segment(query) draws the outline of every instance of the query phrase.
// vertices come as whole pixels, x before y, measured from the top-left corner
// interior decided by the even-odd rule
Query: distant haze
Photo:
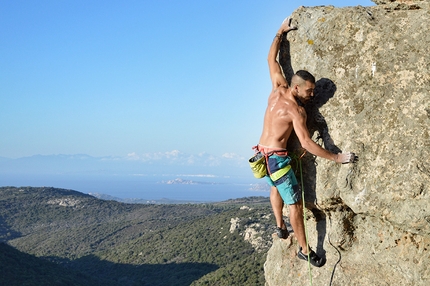
[[[74,155],[39,155],[14,159],[0,157],[0,186],[48,186],[72,189],[86,193],[100,193],[123,198],[156,199],[166,198],[180,200],[209,201],[216,201],[249,196],[268,196],[268,189],[265,185],[264,180],[258,180],[253,177],[248,167],[246,159],[231,155],[227,156],[214,156],[206,153],[195,155],[185,154],[178,151],[149,154],[141,157],[132,154],[126,157],[94,157],[82,154]]]

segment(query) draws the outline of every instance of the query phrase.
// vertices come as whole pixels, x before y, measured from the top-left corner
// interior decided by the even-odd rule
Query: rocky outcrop
[[[332,6],[310,7],[300,7],[291,16],[299,29],[288,34],[281,47],[280,62],[288,80],[294,70],[305,69],[313,73],[317,79],[316,96],[313,105],[308,107],[309,120],[308,124],[314,140],[332,151],[352,151],[358,153],[359,161],[352,165],[338,165],[323,159],[307,156],[303,163],[306,201],[309,208],[307,212],[307,226],[310,246],[327,259],[327,264],[321,268],[313,268],[310,276],[308,265],[295,257],[298,247],[295,239],[281,240],[273,236],[273,244],[268,253],[265,268],[266,285],[308,285],[312,276],[313,285],[430,285],[430,141],[429,137],[430,115],[430,35],[429,31],[430,15],[430,1],[407,1],[375,0],[376,6],[336,8]]]
[[[80,203],[81,205],[81,201],[73,198],[59,198],[57,199],[52,199],[47,202],[47,204],[57,205],[67,207],[77,207]]]
[[[243,240],[251,244],[254,249],[259,253],[264,252],[265,254],[272,244],[272,242],[268,239],[272,230],[269,226],[271,226],[271,220],[272,222],[271,214],[263,213],[258,213],[253,215],[259,216],[259,220],[255,220],[255,217],[249,216],[231,218],[229,232],[233,234],[236,230],[239,235],[243,237]],[[244,216],[247,212],[253,210],[253,209],[247,206],[240,207],[241,212]]]

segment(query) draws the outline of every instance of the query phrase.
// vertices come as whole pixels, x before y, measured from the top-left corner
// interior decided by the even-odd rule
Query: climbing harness
[[[253,157],[250,158],[249,161],[250,166],[253,173],[256,178],[261,178],[267,175],[274,181],[276,181],[287,173],[291,168],[290,164],[284,168],[277,170],[272,173],[267,166],[268,162],[268,158],[274,154],[287,157],[288,153],[286,149],[273,148],[259,144],[251,148],[256,152]],[[259,148],[261,145],[261,149]]]

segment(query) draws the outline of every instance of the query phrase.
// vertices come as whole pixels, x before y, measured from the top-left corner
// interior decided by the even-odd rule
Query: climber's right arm
[[[279,50],[281,41],[284,33],[287,33],[292,30],[296,30],[297,28],[291,25],[291,19],[285,19],[274,38],[269,51],[268,59],[269,69],[272,85],[273,90],[277,89],[280,86],[288,87],[288,84],[284,76],[283,76],[279,62],[277,61],[277,57]]]

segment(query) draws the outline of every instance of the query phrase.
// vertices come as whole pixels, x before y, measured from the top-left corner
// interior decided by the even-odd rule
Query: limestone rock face
[[[338,165],[327,160],[306,155],[303,164],[303,175],[305,183],[305,197],[309,208],[306,219],[310,245],[318,254],[327,256],[327,264],[321,268],[312,268],[313,285],[430,285],[430,69],[430,1],[384,0],[374,0],[377,6],[336,8],[332,6],[300,7],[291,16],[298,29],[289,33],[282,43],[279,59],[288,80],[296,70],[305,69],[314,74],[317,80],[314,103],[307,107],[309,129],[314,140],[333,152],[341,150],[356,152],[360,159],[356,164]],[[266,285],[309,285],[310,279],[308,264],[295,256],[298,246],[295,239],[281,240],[273,236],[273,244],[268,254],[265,266]]]

